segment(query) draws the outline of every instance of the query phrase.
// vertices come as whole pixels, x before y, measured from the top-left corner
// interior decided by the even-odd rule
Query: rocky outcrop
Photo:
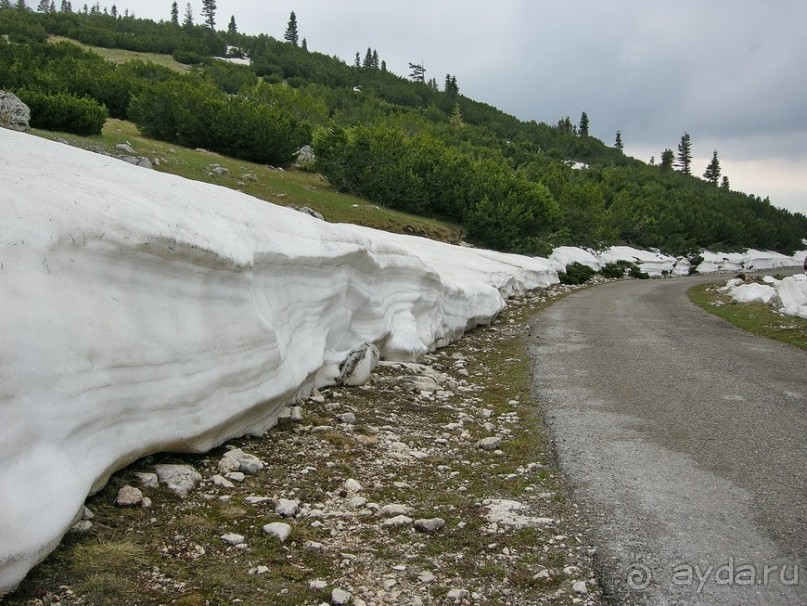
[[[27,105],[20,100],[17,96],[12,93],[0,90],[0,127],[22,132],[29,130],[30,110]]]

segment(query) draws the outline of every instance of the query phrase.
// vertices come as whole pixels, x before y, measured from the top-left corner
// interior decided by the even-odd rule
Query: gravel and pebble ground
[[[477,328],[456,344],[430,354],[422,364],[382,362],[365,386],[327,388],[289,409],[279,425],[260,438],[239,439],[201,456],[161,454],[141,460],[116,474],[102,491],[88,499],[83,517],[59,548],[4,600],[9,605],[65,604],[288,605],[350,604],[355,605],[487,604],[500,605],[573,604],[596,606],[603,602],[593,565],[596,550],[587,542],[587,529],[556,466],[550,440],[531,389],[531,365],[524,340],[535,312],[569,287],[557,287],[546,293],[511,301],[508,309],[490,326]]]

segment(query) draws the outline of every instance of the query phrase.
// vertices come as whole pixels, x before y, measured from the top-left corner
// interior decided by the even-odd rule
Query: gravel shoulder
[[[193,606],[211,604],[405,604],[581,604],[596,606],[603,603],[584,523],[555,464],[551,442],[532,393],[531,365],[525,340],[529,317],[565,288],[544,295],[515,301],[491,326],[476,328],[458,343],[428,356],[424,364],[382,363],[364,387],[326,389],[289,410],[289,418],[263,436],[236,440],[202,456],[159,454],[140,461],[114,475],[107,487],[87,500],[85,516],[51,556],[31,572],[16,592],[5,597],[4,604],[172,604]],[[178,471],[176,482],[166,474]]]

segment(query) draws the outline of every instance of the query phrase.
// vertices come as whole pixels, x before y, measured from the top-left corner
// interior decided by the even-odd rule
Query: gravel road
[[[704,278],[614,282],[572,294],[535,318],[532,323],[536,389],[553,434],[560,460],[588,514],[599,550],[599,565],[608,600],[614,604],[693,605],[807,605],[807,352],[748,334],[690,304],[685,292],[697,281],[718,281]]]

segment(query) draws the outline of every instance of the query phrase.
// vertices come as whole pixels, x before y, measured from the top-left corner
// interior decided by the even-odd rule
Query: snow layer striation
[[[459,247],[347,225],[335,225],[225,189],[138,168],[116,160],[0,128],[0,379],[0,595],[12,588],[59,543],[89,493],[103,485],[112,472],[145,455],[159,451],[202,452],[236,436],[261,433],[274,424],[283,405],[317,385],[332,383],[349,351],[362,343],[374,344],[386,359],[416,360],[430,349],[458,339],[469,327],[492,320],[506,303],[502,297],[558,282],[550,261]]]

